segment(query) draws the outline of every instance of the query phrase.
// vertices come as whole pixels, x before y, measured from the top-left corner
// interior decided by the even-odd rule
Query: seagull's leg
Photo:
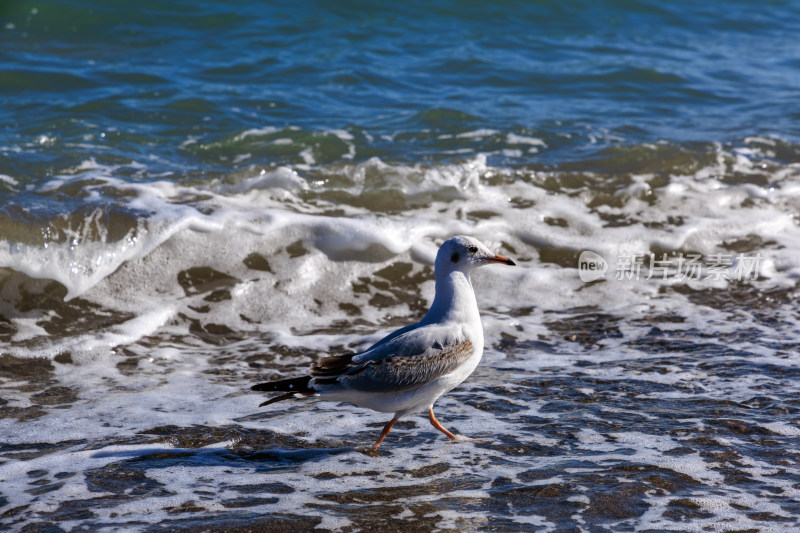
[[[374,444],[371,449],[371,453],[376,453],[378,448],[384,439],[389,433],[394,425],[398,420],[400,416],[396,416],[386,424],[377,440]]]
[[[446,435],[452,440],[456,440],[457,436],[449,431],[440,424],[436,418],[433,411],[432,406],[428,411],[430,421],[433,426],[438,430],[442,432]]]

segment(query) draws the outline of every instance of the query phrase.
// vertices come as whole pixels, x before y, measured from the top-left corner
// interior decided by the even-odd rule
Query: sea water
[[[798,278],[800,274],[800,115],[798,111],[800,10],[793,2],[710,4],[687,2],[410,2],[388,7],[365,2],[60,2],[7,1],[0,9],[0,519],[2,528],[96,531],[236,530],[551,530],[784,531],[797,527],[800,510]],[[518,266],[492,265],[472,275],[487,342],[484,359],[471,378],[436,403],[437,418],[450,430],[477,440],[451,443],[420,413],[400,420],[375,457],[366,453],[388,416],[337,403],[299,399],[257,408],[264,396],[248,390],[256,382],[301,375],[320,357],[364,349],[392,330],[420,319],[433,299],[433,262],[438,245],[455,234],[471,234]]]

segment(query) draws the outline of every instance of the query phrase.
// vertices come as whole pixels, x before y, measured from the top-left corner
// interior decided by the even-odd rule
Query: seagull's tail
[[[257,384],[251,387],[252,391],[273,392],[284,392],[286,393],[267,400],[259,405],[259,407],[265,406],[280,401],[294,397],[297,395],[308,396],[313,396],[316,392],[308,386],[312,376],[303,376],[305,377],[293,378]]]

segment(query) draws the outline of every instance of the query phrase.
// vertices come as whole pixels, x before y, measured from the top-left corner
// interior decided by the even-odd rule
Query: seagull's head
[[[514,261],[504,256],[493,253],[477,239],[467,236],[454,236],[443,243],[439,249],[435,263],[436,273],[443,273],[455,271],[468,272],[477,267],[492,263],[499,263],[514,266]]]

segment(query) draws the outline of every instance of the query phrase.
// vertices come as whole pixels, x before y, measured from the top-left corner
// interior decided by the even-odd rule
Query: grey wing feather
[[[473,344],[466,339],[460,342],[443,345],[437,341],[424,350],[414,354],[383,355],[379,358],[360,359],[358,354],[323,358],[320,362],[312,366],[312,376],[315,385],[332,386],[340,385],[350,389],[365,391],[398,392],[419,386],[452,372],[473,354]]]

